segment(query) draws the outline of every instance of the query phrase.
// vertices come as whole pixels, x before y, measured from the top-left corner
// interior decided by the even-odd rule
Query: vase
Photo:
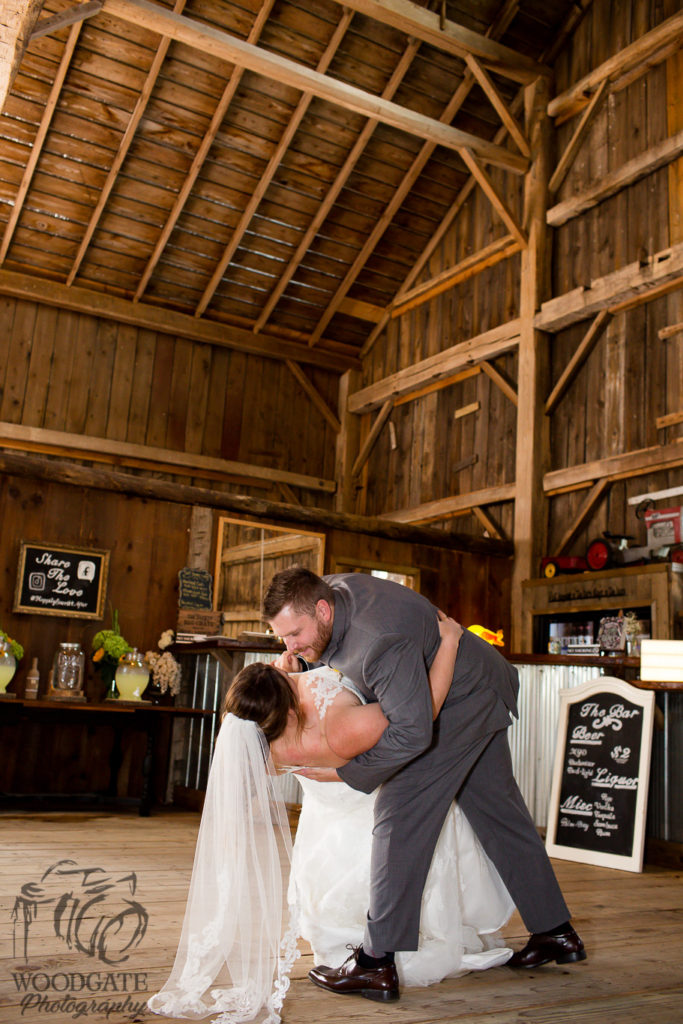
[[[98,670],[101,678],[104,685],[103,700],[111,700],[119,698],[119,693],[117,689],[115,679],[116,665],[103,661],[98,665]]]

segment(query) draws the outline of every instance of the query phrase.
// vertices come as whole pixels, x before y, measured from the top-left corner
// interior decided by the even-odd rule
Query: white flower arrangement
[[[145,652],[144,660],[149,669],[154,683],[158,685],[162,693],[168,692],[175,697],[179,693],[181,678],[181,666],[170,651],[164,650],[174,642],[175,634],[170,629],[163,632],[158,642],[158,647],[164,652],[150,651]]]

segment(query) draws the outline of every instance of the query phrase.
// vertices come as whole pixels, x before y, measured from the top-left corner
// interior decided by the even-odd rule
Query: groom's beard
[[[332,624],[320,621],[317,621],[315,636],[307,647],[298,652],[304,657],[306,661],[318,661],[329,644],[332,634]]]

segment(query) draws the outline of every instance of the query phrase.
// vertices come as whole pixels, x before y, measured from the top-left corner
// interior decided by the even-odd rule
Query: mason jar
[[[53,660],[52,688],[56,690],[76,692],[82,691],[84,671],[84,654],[79,643],[63,642],[59,646]]]

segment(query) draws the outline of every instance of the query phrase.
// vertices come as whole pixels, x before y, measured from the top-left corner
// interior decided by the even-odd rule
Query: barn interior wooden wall
[[[417,564],[427,593],[453,613],[505,627],[516,647],[520,581],[538,574],[541,554],[582,552],[603,529],[645,536],[627,498],[680,484],[682,456],[683,129],[680,99],[683,21],[676,1],[445,4],[444,40],[456,21],[522,55],[510,76],[488,66],[507,116],[495,111],[479,64],[441,49],[435,4],[353,2],[345,12],[336,2],[268,4],[264,42],[318,67],[335,24],[349,16],[349,42],[335,54],[337,75],[379,97],[411,38],[419,57],[394,99],[420,114],[429,132],[455,96],[466,95],[458,125],[508,153],[511,166],[473,164],[466,151],[424,142],[379,120],[340,211],[263,328],[268,291],[253,282],[298,239],[368,119],[320,96],[304,117],[311,151],[286,151],[236,256],[230,247],[249,181],[255,191],[300,94],[292,83],[249,71],[217,137],[230,159],[214,155],[175,233],[148,264],[166,214],[184,189],[200,137],[232,68],[224,56],[176,34],[164,59],[170,5],[107,0],[76,30],[67,22],[30,40],[36,17],[64,17],[68,2],[29,5],[8,82],[0,141],[0,338],[0,447],[3,584],[0,625],[46,659],[57,639],[88,639],[88,625],[11,612],[19,540],[88,542],[113,550],[110,599],[135,625],[141,647],[173,623],[178,569],[185,563],[191,503],[135,496],[141,478],[194,488],[278,503],[280,521],[299,508],[429,527],[458,540],[420,544],[327,526],[327,567],[336,559]],[[246,38],[266,6],[187,4],[200,29],[204,19]],[[156,55],[162,75],[116,179],[117,146]],[[92,469],[76,483],[60,483],[44,473],[46,463]],[[126,495],[101,483],[106,473],[129,475]],[[223,275],[207,307],[199,296],[221,267]],[[189,93],[203,98],[192,118],[182,112]],[[230,197],[220,218],[210,204],[223,189]],[[431,17],[429,41],[410,35]],[[68,46],[62,88],[52,93]]]

